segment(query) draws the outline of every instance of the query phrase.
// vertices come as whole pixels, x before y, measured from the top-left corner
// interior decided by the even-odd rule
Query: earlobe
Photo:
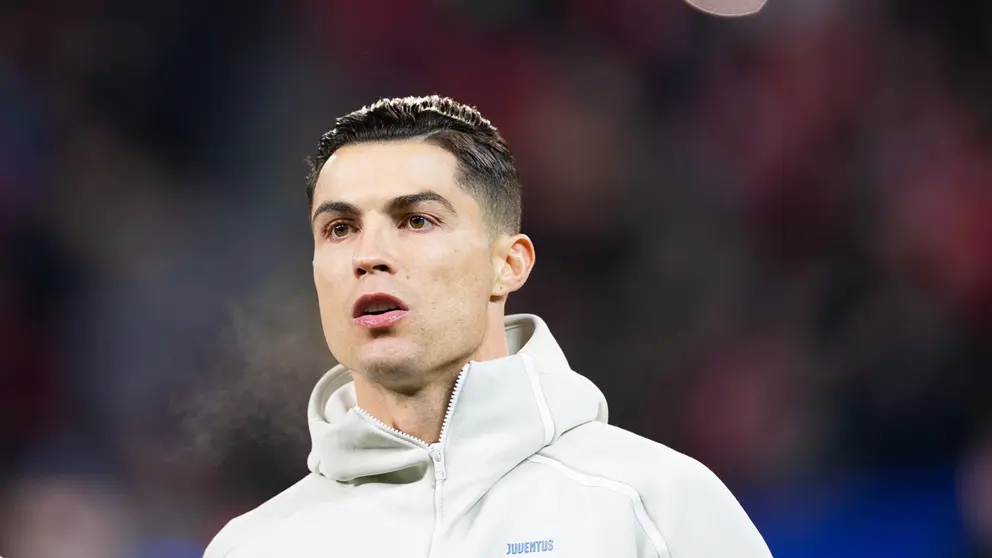
[[[506,292],[506,288],[505,284],[507,267],[505,261],[500,261],[496,269],[495,280],[492,286],[491,296],[496,297],[502,297]]]

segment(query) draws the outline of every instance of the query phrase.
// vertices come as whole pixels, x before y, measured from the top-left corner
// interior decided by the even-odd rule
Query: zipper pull
[[[435,479],[440,482],[446,478],[446,472],[444,464],[442,450],[439,444],[431,445],[430,452],[434,467]]]

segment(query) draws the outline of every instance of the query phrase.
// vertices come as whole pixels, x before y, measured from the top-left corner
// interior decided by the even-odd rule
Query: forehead
[[[359,206],[431,189],[447,198],[453,203],[472,201],[457,183],[458,163],[453,154],[438,146],[419,140],[404,140],[348,145],[338,150],[330,157],[321,170],[315,186],[314,207],[327,200],[345,201]]]

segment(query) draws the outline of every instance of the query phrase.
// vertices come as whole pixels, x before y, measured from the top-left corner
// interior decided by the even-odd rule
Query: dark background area
[[[992,557],[992,9],[987,2],[956,0],[772,0],[760,16],[737,21],[707,17],[674,0],[509,0],[219,1],[9,0],[0,4],[0,554],[9,558],[197,558],[225,521],[257,505],[306,474],[305,403],[314,382],[333,363],[322,339],[313,289],[303,163],[336,116],[385,96],[440,93],[476,106],[502,130],[516,153],[525,186],[524,230],[535,240],[540,260],[530,283],[510,301],[511,311],[537,313],[549,323],[576,369],[597,383],[610,401],[611,422],[695,456],[719,474],[741,499],[777,557]]]

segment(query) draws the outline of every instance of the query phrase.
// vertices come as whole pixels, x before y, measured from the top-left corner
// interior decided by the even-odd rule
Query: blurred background
[[[475,105],[501,128],[517,155],[525,187],[524,227],[540,251],[537,270],[510,308],[544,316],[576,368],[600,386],[610,402],[611,422],[695,456],[719,474],[740,498],[777,557],[992,557],[992,20],[992,4],[975,0],[773,0],[759,17],[731,21],[698,14],[677,0],[317,0],[230,2],[211,0],[5,0],[0,8],[0,554],[8,558],[196,558],[219,528],[306,474],[305,404],[314,381],[333,363],[322,339],[313,288],[303,163],[336,116],[385,96],[438,93]]]

